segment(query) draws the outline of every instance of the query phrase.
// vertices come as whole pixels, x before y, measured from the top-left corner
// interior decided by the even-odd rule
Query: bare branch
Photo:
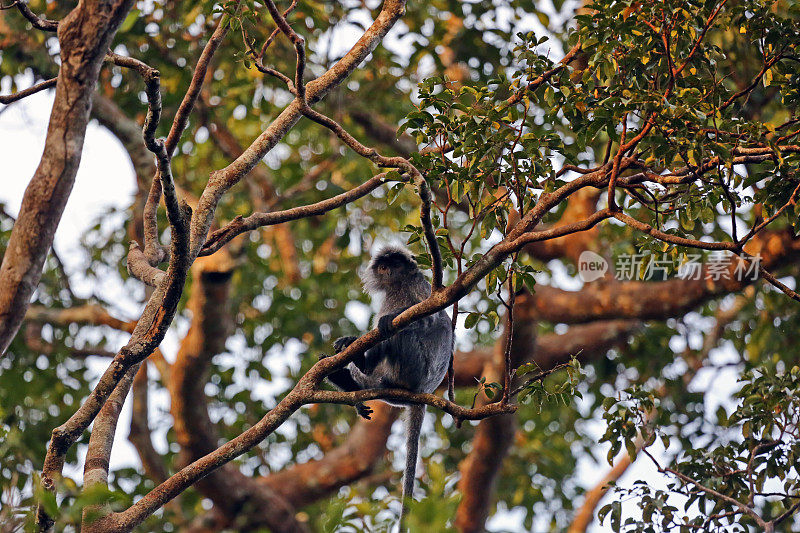
[[[129,250],[127,256],[127,267],[128,273],[140,281],[151,287],[155,287],[162,283],[166,276],[165,272],[151,265],[147,258],[136,241],[129,242]]]
[[[0,104],[3,104],[7,105],[11,103],[22,99],[26,97],[39,92],[56,86],[57,78],[52,78],[36,84],[31,87],[10,95],[2,96],[0,94]]]
[[[210,234],[199,254],[201,256],[209,255],[218,250],[237,235],[258,228],[322,214],[352,202],[368,194],[384,183],[388,173],[381,173],[371,178],[357,187],[333,197],[316,203],[274,212],[259,212],[246,217],[237,217],[224,227]]]
[[[107,487],[108,482],[109,464],[118,420],[124,403],[140,364],[135,364],[128,370],[103,406],[93,424],[84,466],[84,490],[97,486]],[[94,518],[95,513],[108,513],[109,509],[90,506],[84,509],[81,530],[87,532],[98,531],[93,528],[93,523],[88,521],[90,517]]]
[[[14,4],[20,12],[33,26],[35,28],[40,30],[53,32],[57,31],[59,22],[54,20],[50,20],[42,18],[32,12],[28,6],[26,0],[15,0]]]
[[[221,16],[215,29],[205,46],[196,64],[190,84],[178,109],[167,137],[160,148],[153,139],[148,147],[158,158],[158,171],[153,179],[144,210],[144,230],[145,244],[144,251],[151,265],[155,266],[166,258],[164,251],[158,243],[157,209],[163,190],[171,225],[173,219],[179,220],[181,209],[175,209],[180,204],[174,196],[174,184],[165,186],[164,181],[172,183],[171,175],[164,175],[169,172],[170,161],[182,134],[188,123],[189,117],[202,88],[210,62],[229,30],[229,22],[227,16]],[[158,114],[148,114],[149,122],[153,126],[149,129],[145,125],[145,137],[154,135],[160,113],[160,93],[158,93]],[[156,92],[148,93],[148,101],[155,104]],[[240,3],[236,7],[237,11]]]
[[[290,39],[294,46],[297,58],[296,65],[296,72],[294,86],[297,96],[300,100],[305,101],[305,93],[306,89],[303,79],[306,62],[305,49],[305,40],[293,30],[284,17],[279,11],[272,0],[265,0],[266,6],[279,29]]]
[[[288,130],[296,124],[301,117],[303,104],[296,98],[235,161],[223,169],[213,173],[205,190],[198,203],[198,211],[192,222],[191,250],[193,255],[197,254],[203,245],[212,222],[215,208],[222,195],[242,179],[278,142]],[[310,106],[323,98],[329,91],[340,83],[374,50],[404,12],[405,4],[404,0],[386,0],[378,16],[373,23],[347,53],[324,74],[307,84],[306,101]]]

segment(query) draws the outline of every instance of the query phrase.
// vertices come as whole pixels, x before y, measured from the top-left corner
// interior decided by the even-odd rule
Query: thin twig
[[[305,102],[305,85],[303,79],[306,62],[305,49],[305,42],[304,38],[295,32],[288,23],[284,17],[279,11],[272,0],[265,0],[266,6],[280,30],[290,39],[294,46],[296,54],[296,72],[294,84],[296,92],[297,98]]]
[[[32,87],[22,90],[10,95],[0,96],[0,104],[3,104],[7,105],[31,95],[56,86],[57,78],[53,78],[41,82],[32,86]]]
[[[370,193],[384,183],[387,177],[387,173],[380,173],[359,186],[331,198],[312,204],[274,212],[258,212],[246,217],[238,216],[222,228],[210,234],[199,254],[203,256],[212,254],[238,235],[260,227],[269,226],[303,218],[320,215],[354,201]]]

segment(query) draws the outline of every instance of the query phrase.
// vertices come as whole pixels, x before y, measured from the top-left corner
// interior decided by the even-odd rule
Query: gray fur
[[[367,351],[363,356],[328,377],[330,381],[343,390],[401,388],[416,393],[433,393],[445,378],[453,348],[453,335],[450,316],[442,310],[434,314],[415,321]],[[432,289],[422,274],[412,254],[403,247],[389,246],[380,250],[371,260],[363,276],[364,289],[373,299],[378,295],[384,297],[374,325],[384,331],[391,332],[391,321],[404,310],[428,297]],[[406,512],[406,503],[413,493],[420,430],[425,410],[425,405],[386,402],[406,407],[407,454],[403,485],[403,512]],[[338,339],[334,345],[338,352],[351,343],[356,337]],[[358,412],[367,418],[370,411],[362,406]],[[400,515],[401,531],[403,526],[403,514]]]

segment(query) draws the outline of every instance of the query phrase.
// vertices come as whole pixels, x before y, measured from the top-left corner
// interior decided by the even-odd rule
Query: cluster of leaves
[[[644,481],[639,481],[630,489],[619,489],[619,493],[636,499],[642,513],[641,518],[630,517],[622,521],[620,501],[609,503],[599,513],[600,520],[608,516],[615,531],[651,531],[654,523],[660,523],[663,531],[690,525],[719,528],[754,523],[752,517],[742,513],[742,507],[755,508],[767,522],[795,509],[800,494],[800,473],[796,468],[800,451],[800,401],[797,394],[800,389],[800,367],[794,366],[786,372],[762,366],[745,371],[740,379],[741,387],[734,396],[736,403],[731,414],[721,405],[715,413],[716,434],[699,434],[694,436],[694,446],[682,446],[680,457],[666,473],[670,478],[667,490],[657,490]],[[633,459],[638,453],[636,439],[647,449],[659,436],[666,451],[670,448],[671,436],[648,421],[658,419],[658,412],[663,408],[655,394],[640,387],[632,387],[624,391],[620,398],[609,397],[605,399],[607,430],[602,440],[612,443],[608,458],[610,464],[623,444]],[[676,506],[682,502],[682,511]]]

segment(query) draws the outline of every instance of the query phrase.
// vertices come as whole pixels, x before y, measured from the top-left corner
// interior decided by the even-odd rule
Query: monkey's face
[[[375,258],[370,268],[370,272],[377,285],[385,289],[396,288],[413,277],[418,268],[414,261],[404,254],[395,252],[383,254]]]

